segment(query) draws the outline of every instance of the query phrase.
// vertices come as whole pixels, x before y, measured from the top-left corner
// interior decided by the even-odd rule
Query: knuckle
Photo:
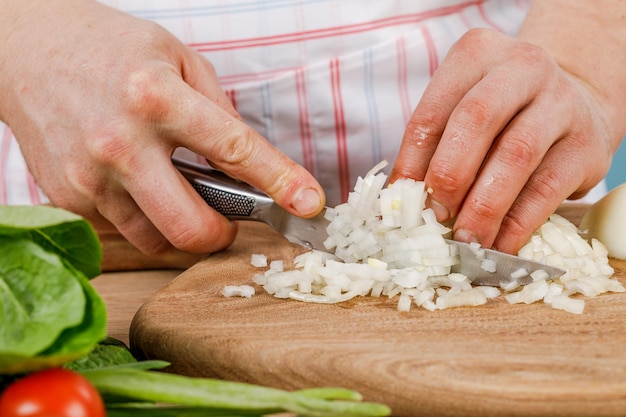
[[[159,68],[149,67],[145,67],[133,71],[128,75],[125,86],[122,90],[123,102],[126,103],[126,111],[131,115],[139,118],[151,120],[158,120],[163,119],[171,112],[173,101],[164,88],[163,76]]]
[[[236,172],[246,168],[250,164],[256,148],[257,136],[252,129],[243,127],[233,129],[221,137],[214,146],[214,162],[221,167],[227,167]]]
[[[466,96],[458,106],[458,111],[462,118],[463,119],[468,121],[471,126],[481,127],[487,125],[491,126],[497,112],[497,109],[487,100],[481,97]]]
[[[432,102],[426,109],[422,109],[418,112],[415,112],[408,122],[405,129],[405,139],[420,145],[431,142],[437,142],[443,131],[442,127],[446,125],[446,119],[444,115],[448,113],[442,107]]]
[[[553,62],[551,55],[544,49],[536,45],[528,43],[522,43],[520,47],[516,52],[516,57],[521,61],[531,66],[550,64]]]
[[[456,44],[462,48],[468,46],[473,49],[477,47],[481,48],[491,41],[494,35],[494,31],[484,28],[473,28],[464,33]]]
[[[510,210],[503,219],[501,230],[506,231],[507,234],[513,236],[524,236],[531,233],[534,229],[530,224],[529,219],[530,217],[525,214],[525,212],[518,210]]]
[[[429,168],[429,178],[428,182],[430,187],[437,193],[452,194],[458,191],[463,181],[463,174],[458,170],[451,169],[447,164],[443,164],[439,161],[433,160]]]
[[[59,205],[69,210],[75,210],[77,206],[82,206],[91,200],[94,204],[106,195],[108,186],[107,182],[90,167],[86,167],[83,163],[71,162],[64,164],[65,168],[63,192],[55,192],[51,193],[55,199],[54,203]],[[82,204],[77,200],[83,200]]]
[[[472,198],[467,201],[465,205],[470,209],[473,214],[471,217],[477,221],[482,223],[496,220],[501,219],[502,216],[500,207],[498,207],[496,200],[482,199]]]
[[[118,131],[110,131],[108,132],[103,132],[94,136],[91,140],[87,141],[87,151],[90,159],[94,161],[95,165],[108,167],[115,166],[123,166],[122,161],[130,157],[134,144],[131,138]]]
[[[163,255],[168,253],[172,248],[170,242],[165,239],[154,238],[146,241],[141,244],[140,250],[144,253],[148,255]]]
[[[171,233],[167,234],[168,246],[170,245],[179,250],[192,253],[204,253],[216,251],[224,248],[228,246],[232,239],[230,235],[225,227],[220,227],[218,221],[207,226],[206,224],[192,224],[195,222],[174,222],[173,227],[167,228]]]
[[[499,156],[505,164],[521,168],[530,166],[534,166],[540,155],[538,145],[537,147],[538,139],[530,132],[516,132],[515,135],[510,135],[503,140],[500,146]]]
[[[527,195],[532,197],[534,201],[550,201],[554,200],[556,196],[562,195],[563,190],[559,189],[559,184],[568,184],[567,178],[563,178],[563,174],[558,169],[545,169],[540,172],[535,173],[529,180],[526,185],[527,191],[528,189]]]

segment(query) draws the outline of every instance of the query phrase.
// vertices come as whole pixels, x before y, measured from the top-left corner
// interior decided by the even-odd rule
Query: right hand
[[[288,158],[242,121],[221,89],[212,65],[160,26],[131,16],[93,1],[77,0],[0,0],[4,10],[0,20],[0,60],[2,64],[0,83],[0,116],[13,130],[32,174],[53,204],[83,215],[99,228],[112,225],[133,244],[146,253],[159,253],[174,247],[188,252],[209,253],[223,249],[234,241],[236,227],[204,202],[170,162],[174,148],[185,147],[205,157],[215,167],[264,191],[289,212],[302,217],[313,217],[324,206],[324,194],[319,184],[306,170]]]

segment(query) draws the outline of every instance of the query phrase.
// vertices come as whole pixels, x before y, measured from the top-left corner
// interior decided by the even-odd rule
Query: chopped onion
[[[247,285],[242,285],[238,286],[234,285],[228,285],[230,286],[225,286],[223,290],[222,289],[222,294],[226,297],[238,296],[247,298],[251,298],[255,293],[254,287]]]
[[[276,298],[290,298],[298,301],[330,304],[342,302],[361,296],[398,298],[398,311],[409,311],[412,304],[430,311],[453,307],[481,305],[501,295],[501,290],[495,287],[473,286],[466,275],[451,272],[451,267],[460,261],[456,247],[445,241],[451,229],[437,222],[434,212],[425,207],[426,196],[433,190],[426,190],[423,182],[406,179],[399,180],[385,188],[387,177],[380,171],[387,163],[376,165],[364,178],[359,177],[346,203],[326,210],[328,239],[323,244],[329,251],[334,249],[334,254],[318,251],[309,251],[295,258],[294,269],[283,271],[283,261],[273,260],[264,275],[256,274],[252,280]],[[567,220],[555,214],[536,231],[518,255],[539,262],[565,269],[567,273],[558,279],[550,281],[546,271],[535,271],[531,275],[533,282],[522,287],[517,280],[530,274],[527,270],[521,269],[512,273],[509,281],[502,282],[500,286],[508,302],[529,304],[541,301],[557,309],[579,314],[584,310],[584,300],[570,297],[577,293],[590,297],[609,291],[618,292],[626,290],[613,276],[613,271],[608,262],[607,251],[602,243],[594,239],[589,243],[579,236],[577,228]],[[485,258],[485,250],[476,243],[469,246],[486,271],[496,271],[495,263]],[[267,266],[267,259],[262,255],[254,254],[252,264]]]
[[[265,255],[261,254],[252,254],[251,259],[251,264],[256,267],[266,267],[267,265],[267,259]]]

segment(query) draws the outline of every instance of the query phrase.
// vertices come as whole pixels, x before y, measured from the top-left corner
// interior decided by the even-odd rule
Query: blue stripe
[[[275,128],[273,118],[271,95],[270,89],[270,85],[268,82],[264,82],[261,86],[262,112],[262,119],[264,131],[264,137],[271,143],[275,145]]]
[[[378,113],[374,88],[373,59],[373,52],[371,47],[364,50],[364,75],[365,83],[364,87],[367,103],[370,128],[371,143],[373,159],[373,165],[379,162],[383,159],[381,145],[381,136]]]
[[[283,8],[289,8],[294,6],[318,3],[325,3],[332,0],[268,0],[261,2],[253,1],[234,4],[209,6],[190,8],[179,8],[152,10],[138,9],[125,11],[137,17],[148,19],[169,19],[185,17],[196,17],[229,14],[244,13]]]

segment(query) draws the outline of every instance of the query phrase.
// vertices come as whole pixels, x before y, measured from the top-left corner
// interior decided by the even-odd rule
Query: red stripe
[[[189,45],[201,52],[228,50],[290,43],[336,36],[341,36],[374,30],[387,27],[416,23],[430,18],[448,15],[459,11],[469,6],[481,5],[486,0],[474,0],[458,4],[417,13],[390,17],[367,22],[328,28],[297,32],[269,36],[212,42],[192,43]]]
[[[399,96],[405,125],[408,123],[412,112],[408,90],[407,62],[406,51],[405,38],[402,37],[397,39],[396,44],[397,51],[398,81]]]
[[[7,169],[8,159],[10,147],[12,136],[12,132],[8,126],[4,126],[4,129],[2,137],[2,141],[0,147],[0,204],[4,205],[8,204],[7,176]]]
[[[337,148],[339,182],[340,188],[340,195],[341,201],[346,201],[350,190],[350,184],[349,163],[347,145],[347,140],[343,102],[341,92],[340,65],[339,59],[336,58],[330,61],[330,75],[334,109],[335,129]]]
[[[259,81],[264,81],[272,79],[286,74],[290,74],[298,70],[298,68],[292,67],[284,67],[286,68],[275,69],[267,71],[262,71],[251,73],[246,73],[236,74],[225,76],[219,77],[219,81],[222,86],[239,83]]]
[[[432,77],[438,66],[439,62],[437,51],[431,35],[429,31],[425,26],[421,28],[422,35],[426,45],[428,53],[429,63],[429,73],[431,77]]]
[[[311,131],[307,99],[306,82],[303,69],[300,69],[295,72],[296,92],[298,102],[299,122],[301,140],[302,146],[303,166],[315,176],[315,164],[313,147],[312,142]]]
[[[236,110],[237,108],[236,93],[235,89],[228,89],[224,91],[227,97],[228,97],[232,104],[234,109]]]

